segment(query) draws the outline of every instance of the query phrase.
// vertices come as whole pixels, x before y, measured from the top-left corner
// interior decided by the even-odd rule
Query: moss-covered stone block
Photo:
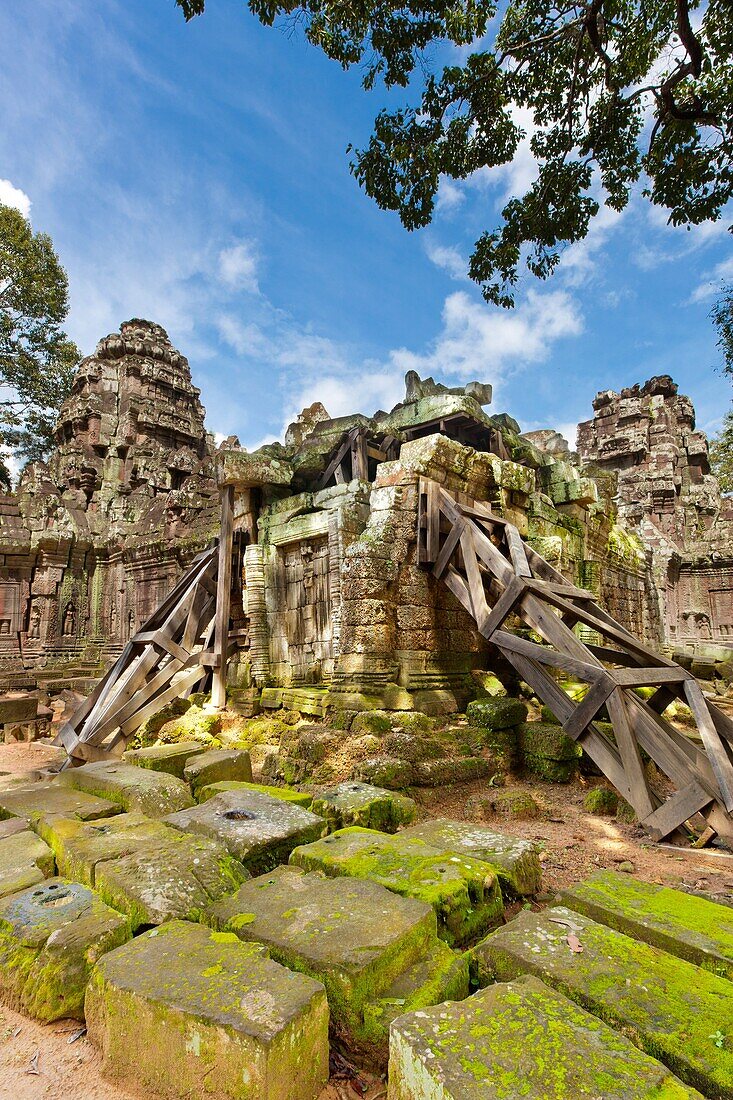
[[[412,899],[399,897],[373,882],[347,878],[330,879],[318,874],[307,874],[295,867],[281,867],[244,885],[237,893],[212,906],[209,917],[215,927],[231,931],[244,940],[265,943],[274,958],[297,971],[319,978],[326,985],[335,1033],[369,1063],[382,1064],[386,1061],[389,1022],[407,1003],[417,1008],[448,996],[465,997],[468,991],[467,962],[437,940],[435,916],[430,906]]]
[[[578,772],[578,760],[556,760],[540,755],[526,753],[524,757],[524,766],[529,773],[547,782],[562,784],[570,783]]]
[[[199,788],[221,781],[229,781],[252,782],[252,771],[250,755],[247,751],[234,749],[209,750],[194,757],[187,762],[184,769],[184,778],[189,784],[195,797]]]
[[[159,856],[168,842],[177,841],[177,834],[166,826],[137,812],[133,812],[94,822],[85,822],[56,815],[45,815],[38,819],[36,826],[39,834],[52,850],[60,876],[94,887],[95,873],[97,865],[150,848]]]
[[[228,854],[223,845],[208,837],[177,833],[171,829],[165,843],[158,847],[144,845],[129,853],[110,860],[99,860],[94,867],[95,888],[101,898],[115,908],[127,914],[135,931],[142,926],[157,925],[173,919],[199,920],[212,901],[235,890],[249,876],[242,865]]]
[[[328,1078],[328,1010],[324,986],[306,975],[294,973],[270,959],[264,946],[241,942],[235,935],[215,932],[195,924],[175,921],[141,936],[108,955],[96,967],[87,995],[87,1026],[90,1039],[101,1052],[105,1076],[136,1085],[141,1091],[180,1100],[209,1095],[214,1100],[315,1100]]]
[[[477,824],[442,818],[437,818],[402,830],[400,836],[405,839],[418,839],[438,850],[450,853],[458,853],[475,858],[494,867],[498,873],[502,890],[510,895],[526,896],[537,893],[541,887],[541,868],[537,845],[530,841],[508,836]]]
[[[330,829],[335,830],[350,826],[360,826],[390,833],[396,832],[398,828],[414,820],[417,808],[415,802],[410,798],[385,789],[350,780],[330,790],[323,791],[313,799],[312,810],[327,821]]]
[[[0,838],[0,898],[23,890],[54,874],[55,866],[53,852],[42,839],[30,830],[23,830],[6,837]]]
[[[354,779],[380,787],[392,790],[403,790],[411,786],[413,781],[413,766],[409,761],[378,755],[364,760],[355,765],[352,774]]]
[[[299,806],[251,789],[241,789],[222,793],[197,806],[172,815],[165,819],[167,824],[186,833],[209,837],[219,842],[253,874],[259,874],[287,861],[292,849],[320,838],[326,832],[327,826],[323,818]]]
[[[471,782],[477,779],[488,778],[495,769],[490,761],[478,756],[468,756],[456,758],[445,758],[438,760],[424,761],[414,764],[412,781],[415,786],[437,787]]]
[[[471,702],[466,709],[466,715],[471,724],[493,731],[507,729],[518,725],[526,720],[528,712],[526,705],[521,700],[505,697],[499,697],[490,699],[482,698]]]
[[[84,996],[92,968],[101,956],[129,939],[131,930],[128,920],[107,906],[85,886],[55,877],[0,900],[0,991],[10,1005],[40,1020],[50,1021],[66,1017],[84,1020]]]
[[[733,1000],[729,981],[563,907],[556,907],[539,914],[524,912],[478,945],[473,952],[480,982],[509,981],[523,974],[533,974],[629,1037],[641,1049],[664,1062],[681,1080],[710,1097],[733,1098]],[[567,939],[571,932],[584,950],[573,950]]]
[[[120,806],[113,800],[71,789],[56,780],[48,783],[37,783],[24,787],[14,787],[0,791],[0,818],[20,818],[29,824],[42,814],[57,814],[76,817],[82,820],[91,820],[105,818],[119,813]]]
[[[350,726],[352,734],[368,733],[377,735],[381,735],[389,732],[392,727],[392,715],[386,711],[374,710],[360,711],[354,716]]]
[[[665,1066],[641,1052],[627,1039],[532,976],[524,976],[506,984],[497,984],[458,1003],[444,1004],[398,1017],[393,1024],[390,1037],[389,1100],[513,1100],[581,1100],[703,1100],[699,1093],[683,1085]]]
[[[617,793],[609,788],[601,785],[593,788],[586,794],[583,804],[586,811],[600,815],[614,815],[618,809],[619,797]]]
[[[416,898],[432,906],[436,912],[439,936],[451,945],[462,944],[502,920],[503,904],[497,873],[491,865],[475,858],[436,849],[419,839],[403,838],[401,834],[392,836],[372,830],[352,827],[338,831],[319,841],[295,849],[291,856],[291,864],[332,876],[349,876],[368,879],[386,887],[401,896]]]
[[[255,791],[307,809],[312,805],[313,795],[307,792],[290,788],[230,780],[231,781],[221,781],[197,788],[196,792],[197,802],[202,803],[220,794],[230,791]]]
[[[563,891],[562,900],[568,907],[612,928],[651,944],[714,973],[733,980],[733,909],[665,886],[639,880],[629,875],[611,871],[599,871],[586,880]]]
[[[485,797],[491,809],[491,813],[503,818],[518,820],[533,820],[539,817],[541,813],[541,806],[529,791],[515,787],[493,790]]]
[[[130,750],[125,753],[123,758],[125,762],[156,771],[165,772],[183,780],[185,766],[191,758],[205,752],[205,747],[195,742],[179,742],[181,743],[155,745],[150,747]]]
[[[189,788],[182,780],[163,772],[153,771],[122,762],[101,761],[63,772],[55,782],[60,785],[103,798],[120,806],[127,811],[138,811],[152,818],[159,818],[193,804]]]
[[[582,750],[578,743],[566,735],[560,726],[552,723],[538,722],[524,722],[519,729],[519,745],[522,752],[527,755],[559,761],[577,761],[582,754]]]

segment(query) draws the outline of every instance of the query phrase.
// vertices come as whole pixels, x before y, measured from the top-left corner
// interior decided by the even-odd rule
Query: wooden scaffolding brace
[[[239,547],[233,528],[234,488],[228,485],[221,490],[221,530],[219,539],[197,556],[171,592],[125,646],[119,658],[58,734],[55,743],[68,751],[63,767],[118,758],[139,726],[175,699],[186,698],[212,678],[212,702],[220,708],[226,706],[226,670],[229,651],[229,626],[232,582],[236,577],[232,559]]]
[[[418,520],[418,562],[443,580],[477,624],[480,633],[491,642],[560,721],[566,734],[578,743],[631,806],[652,838],[660,841],[688,822],[709,838],[716,834],[733,838],[733,721],[706,699],[695,676],[639,641],[597,604],[595,595],[570,583],[523,540],[515,526],[492,513],[491,508],[462,494],[452,494],[433,481],[421,478]],[[701,740],[692,741],[663,717],[666,708],[676,699],[682,699],[691,710]],[[650,788],[640,752],[645,751],[676,789],[668,796]],[[550,673],[565,673],[588,685],[587,695],[578,703],[571,699]],[[503,629],[509,615],[516,616],[543,640],[541,644]],[[603,639],[602,645],[586,644],[572,629],[579,623]],[[593,721],[605,706],[614,730],[613,740]],[[657,688],[648,700],[641,697],[635,688],[651,686]]]

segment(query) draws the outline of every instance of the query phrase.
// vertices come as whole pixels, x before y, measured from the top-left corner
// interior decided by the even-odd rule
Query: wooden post
[[[233,542],[233,521],[234,485],[228,485],[221,490],[221,529],[220,533],[217,586],[217,596],[214,645],[217,664],[213,671],[212,700],[213,705],[220,709],[224,709],[226,704],[227,653],[230,612]]]

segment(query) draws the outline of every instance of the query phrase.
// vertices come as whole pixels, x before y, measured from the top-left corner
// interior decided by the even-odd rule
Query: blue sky
[[[566,430],[591,415],[593,395],[669,372],[697,405],[699,426],[714,432],[733,395],[730,384],[715,368],[721,363],[708,313],[721,276],[733,279],[733,242],[723,223],[690,231],[669,229],[662,215],[637,198],[622,217],[604,213],[588,241],[568,252],[557,275],[548,283],[524,280],[514,312],[488,306],[464,275],[466,259],[481,229],[493,227],[507,195],[522,191],[532,176],[527,150],[498,174],[443,186],[433,226],[411,235],[362,193],[348,171],[347,143],[365,144],[384,93],[362,93],[358,72],[345,73],[297,36],[260,26],[241,0],[209,0],[207,15],[187,25],[172,0],[21,0],[0,6],[0,198],[28,209],[35,228],[49,232],[69,273],[72,308],[67,328],[85,353],[126,318],[142,315],[163,325],[190,361],[212,431],[237,434],[248,447],[275,436],[301,407],[319,397],[332,415],[390,407],[401,398],[403,372],[410,367],[453,385],[475,379],[495,384],[494,412],[508,411],[528,430],[549,425]]]

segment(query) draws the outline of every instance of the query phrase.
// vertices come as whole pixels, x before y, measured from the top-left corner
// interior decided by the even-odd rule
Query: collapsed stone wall
[[[710,471],[707,440],[703,432],[696,430],[694,409],[688,397],[679,394],[677,385],[666,374],[616,393],[610,390],[599,393],[593,403],[594,418],[579,425],[578,446],[580,457],[601,484],[610,476],[616,482],[616,508],[625,530],[639,536],[648,555],[654,580],[648,596],[660,616],[662,640],[672,647],[689,650],[733,646],[733,500],[722,497],[717,481]]]
[[[188,361],[174,348],[160,325],[133,319],[99,342],[94,354],[83,360],[56,427],[56,448],[47,463],[35,462],[24,469],[16,492],[0,497],[0,667],[10,671],[45,661],[77,659],[90,644],[112,651],[130,637],[171,588],[185,564],[218,528],[218,502],[213,466],[213,442],[206,432],[199,391],[192,385]]]

